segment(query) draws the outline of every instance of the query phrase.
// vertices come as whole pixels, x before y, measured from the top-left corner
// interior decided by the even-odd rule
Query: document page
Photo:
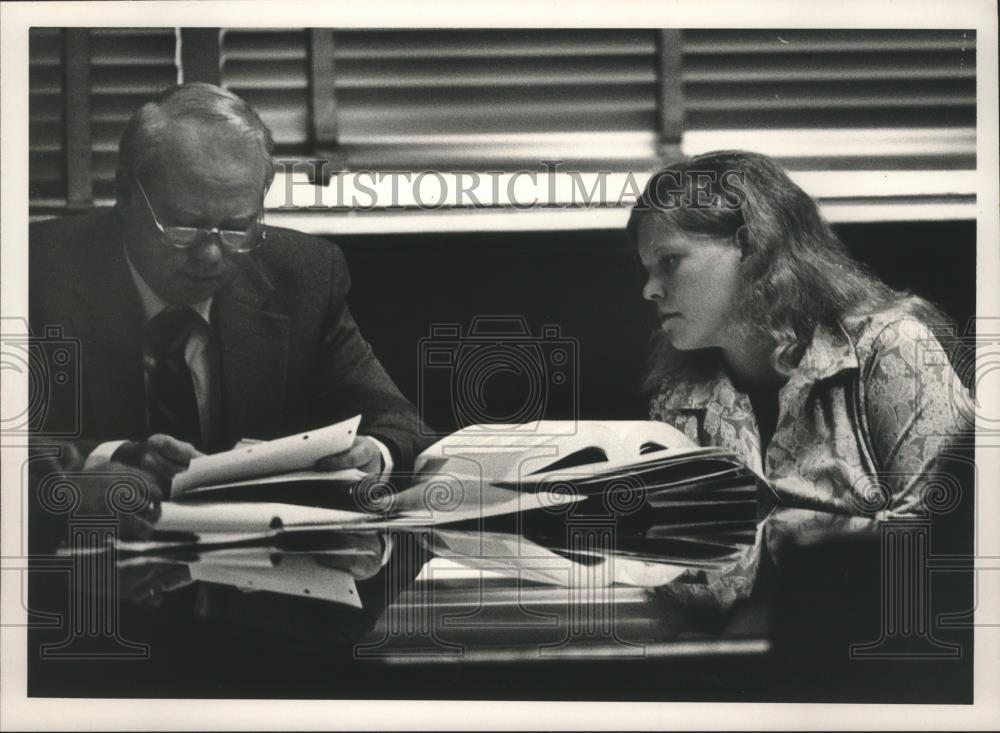
[[[351,446],[356,436],[361,419],[360,415],[327,427],[265,442],[245,443],[229,451],[193,459],[187,470],[174,476],[172,484],[172,496],[176,498],[196,487],[206,486],[309,469],[320,458],[345,451]]]

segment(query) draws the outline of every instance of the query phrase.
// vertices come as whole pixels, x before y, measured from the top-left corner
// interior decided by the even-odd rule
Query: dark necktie
[[[191,308],[184,306],[169,306],[149,322],[146,329],[145,348],[147,376],[147,400],[151,433],[163,433],[201,448],[203,444],[200,425],[198,405],[191,373],[185,359],[185,348],[193,331],[203,320]]]

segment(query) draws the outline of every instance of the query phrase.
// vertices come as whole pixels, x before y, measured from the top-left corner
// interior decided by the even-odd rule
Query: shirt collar
[[[162,311],[172,305],[156,294],[135,268],[128,255],[127,249],[125,249],[125,258],[133,280],[138,291],[143,308],[144,318],[147,323]],[[206,323],[211,324],[210,315],[213,297],[207,299],[189,306],[202,317]]]
[[[853,342],[842,327],[830,328],[820,324],[815,330],[811,341],[789,381],[794,382],[800,387],[809,386],[846,370],[858,369],[858,361]],[[712,400],[724,404],[732,400],[735,394],[734,386],[719,362],[714,374],[706,378],[683,379],[670,390],[664,406],[675,409],[705,409]]]
[[[841,325],[837,324],[834,329],[820,324],[814,332],[813,338],[795,371],[804,382],[815,382],[829,378],[844,370],[857,369],[859,365],[854,344]]]

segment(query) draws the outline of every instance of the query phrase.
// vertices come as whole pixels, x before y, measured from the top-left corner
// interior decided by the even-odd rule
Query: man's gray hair
[[[268,183],[273,178],[274,170],[272,133],[252,108],[242,99],[228,90],[211,84],[198,82],[179,85],[166,89],[136,111],[124,131],[119,144],[119,169],[136,175],[159,156],[159,144],[167,127],[178,121],[198,121],[208,123],[227,123],[238,133],[245,134],[257,144],[266,163]]]

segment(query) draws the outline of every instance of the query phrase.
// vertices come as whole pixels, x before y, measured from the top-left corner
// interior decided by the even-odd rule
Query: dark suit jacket
[[[359,332],[345,301],[351,284],[345,260],[338,246],[291,230],[268,227],[265,245],[239,260],[238,276],[213,298],[212,327],[221,344],[224,429],[230,444],[243,437],[273,438],[325,425],[360,413],[363,417],[359,432],[380,439],[392,453],[397,471],[410,471],[415,454],[430,442],[411,403],[399,392]],[[29,318],[34,336],[43,336],[56,326],[59,338],[79,340],[79,400],[74,387],[50,391],[46,425],[76,425],[75,442],[84,454],[104,440],[145,438],[147,434],[142,353],[143,309],[123,252],[116,213],[108,209],[31,225],[29,259]],[[357,585],[365,608],[361,615],[332,603],[267,593],[241,594],[232,589],[215,589],[212,618],[220,628],[254,627],[278,634],[298,634],[311,640],[355,638],[370,627],[396,590],[415,576],[426,557],[415,552],[404,558],[396,557],[380,574]],[[152,626],[180,630],[160,650],[182,643],[192,633],[176,615],[162,624],[153,619]]]
[[[337,245],[286,229],[268,228],[266,243],[253,254],[240,257],[237,277],[213,299],[212,325],[221,345],[224,430],[230,445],[243,437],[273,438],[329,424],[359,413],[363,416],[360,432],[377,438],[387,445],[399,470],[408,470],[414,457],[427,442],[413,405],[399,392],[359,332],[345,301],[351,284],[344,256]],[[30,229],[30,319],[34,335],[44,335],[46,327],[59,326],[64,338],[80,339],[80,415],[71,390],[54,391],[47,422],[61,425],[76,422],[83,442],[147,437],[142,359],[143,310],[123,253],[116,215],[111,209],[37,223]]]

